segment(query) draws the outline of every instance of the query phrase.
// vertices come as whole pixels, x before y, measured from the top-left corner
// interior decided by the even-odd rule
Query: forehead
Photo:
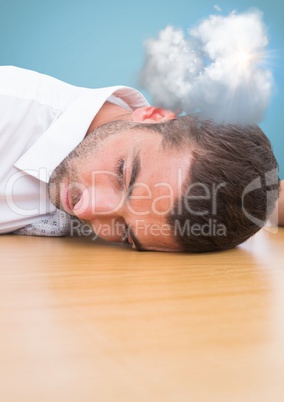
[[[172,180],[177,180],[179,174],[183,177],[187,176],[190,163],[190,151],[186,148],[178,148],[175,146],[163,146],[163,138],[161,134],[152,132],[148,133],[141,133],[141,131],[137,130],[133,139],[133,145],[136,151],[140,153],[141,165],[144,169],[143,170],[144,175],[147,175],[148,171],[150,178],[157,180],[162,180],[166,183],[167,182],[173,184]]]

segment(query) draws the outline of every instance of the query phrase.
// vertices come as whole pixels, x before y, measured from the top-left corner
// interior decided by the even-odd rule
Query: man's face
[[[106,240],[130,243],[133,248],[151,250],[177,251],[179,247],[175,242],[174,237],[166,218],[177,198],[181,197],[183,184],[188,175],[190,160],[187,152],[179,151],[174,148],[165,148],[161,145],[162,141],[162,135],[148,130],[143,130],[141,126],[130,129],[126,126],[122,131],[117,130],[120,125],[124,128],[125,122],[114,122],[115,132],[112,124],[100,127],[88,136],[75,149],[54,171],[49,182],[50,200],[59,208],[89,224],[97,235]]]

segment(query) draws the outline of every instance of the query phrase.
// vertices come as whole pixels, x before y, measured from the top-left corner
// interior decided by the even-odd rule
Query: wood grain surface
[[[122,245],[111,245],[82,238],[35,238],[9,235],[1,236],[0,299],[0,402],[284,402],[284,228],[275,233],[264,230],[239,248],[225,252],[195,255],[133,251]]]

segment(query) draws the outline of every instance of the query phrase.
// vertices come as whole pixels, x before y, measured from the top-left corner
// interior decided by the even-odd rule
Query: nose
[[[121,215],[121,210],[123,206],[124,201],[124,197],[123,193],[114,189],[108,187],[100,186],[96,187],[92,186],[92,187],[87,188],[82,191],[81,197],[77,203],[73,208],[73,212],[78,218],[91,221],[92,220],[99,217],[116,217]]]

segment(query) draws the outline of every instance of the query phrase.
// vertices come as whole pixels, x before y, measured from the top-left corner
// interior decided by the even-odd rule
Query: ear
[[[135,110],[132,114],[132,120],[136,122],[147,123],[156,123],[174,119],[176,118],[176,114],[173,112],[169,110],[164,110],[166,109],[150,106],[145,106],[147,107],[142,107]]]

